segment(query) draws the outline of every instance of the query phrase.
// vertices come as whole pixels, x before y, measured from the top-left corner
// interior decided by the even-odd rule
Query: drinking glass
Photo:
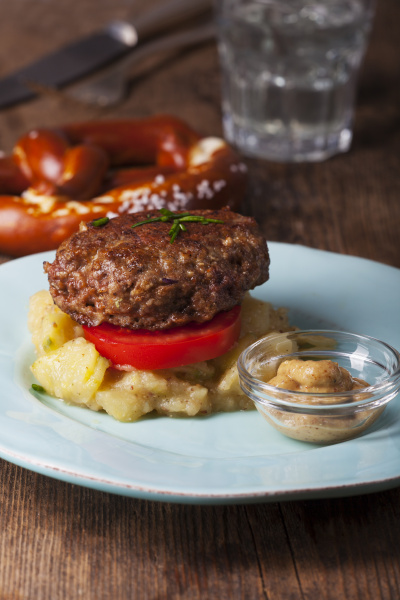
[[[374,0],[218,0],[216,7],[222,77],[222,101],[224,134],[227,139],[246,155],[282,162],[318,161],[348,150],[352,139],[352,125],[357,78],[373,20]]]

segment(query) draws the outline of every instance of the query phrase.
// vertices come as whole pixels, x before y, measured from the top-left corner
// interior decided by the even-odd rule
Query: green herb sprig
[[[45,390],[43,386],[33,383],[32,385],[32,389],[40,393],[45,393]]]
[[[199,216],[188,213],[174,213],[167,209],[163,208],[159,211],[162,216],[160,217],[149,218],[131,226],[133,228],[146,224],[156,222],[172,222],[172,225],[169,231],[170,243],[173,243],[178,235],[182,231],[188,231],[184,223],[191,222],[197,222],[206,225],[212,223],[223,223],[223,220],[217,219],[207,218],[203,216]]]
[[[92,221],[91,224],[95,227],[102,227],[108,223],[110,219],[107,217],[103,217]]]

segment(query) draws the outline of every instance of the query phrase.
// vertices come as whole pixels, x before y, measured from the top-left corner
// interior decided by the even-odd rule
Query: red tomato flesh
[[[129,366],[143,370],[152,370],[179,367],[193,363],[218,357],[227,352],[237,341],[240,333],[241,319],[241,306],[236,306],[229,311],[219,313],[211,320],[205,323],[191,323],[187,325],[159,331],[139,330],[131,330],[106,323],[93,327],[83,326],[86,339],[94,344],[98,352],[104,357],[108,359],[116,366]]]

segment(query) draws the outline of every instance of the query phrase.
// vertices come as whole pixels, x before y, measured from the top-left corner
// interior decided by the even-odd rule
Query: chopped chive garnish
[[[110,219],[107,217],[103,217],[92,221],[91,224],[95,227],[102,227],[108,223]]]
[[[155,222],[171,222],[173,223],[169,231],[170,243],[174,242],[180,231],[188,231],[184,224],[185,222],[197,222],[206,225],[210,223],[223,223],[223,220],[208,218],[201,216],[193,215],[189,213],[174,213],[167,209],[163,208],[159,211],[162,216],[150,218],[132,225],[131,228],[135,228],[142,225]]]
[[[32,389],[40,393],[45,393],[45,389],[40,385],[33,383],[32,385]]]

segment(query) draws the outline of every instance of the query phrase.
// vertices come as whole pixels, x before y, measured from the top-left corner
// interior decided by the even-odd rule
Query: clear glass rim
[[[385,342],[370,336],[341,331],[329,330],[297,330],[292,332],[274,334],[256,341],[241,353],[237,362],[241,388],[253,401],[266,407],[290,409],[294,412],[318,414],[326,412],[346,413],[381,405],[387,403],[396,395],[400,388],[400,353],[394,348]],[[314,393],[292,390],[287,390],[270,385],[252,375],[248,369],[248,362],[251,356],[256,354],[258,349],[268,342],[279,337],[301,336],[299,335],[315,335],[337,337],[346,337],[350,340],[362,342],[368,346],[372,344],[376,345],[389,354],[393,361],[392,373],[382,381],[364,388],[342,392],[324,393]],[[296,352],[272,356],[271,360],[283,359],[304,354],[310,355],[314,352],[308,349],[301,352]],[[324,399],[324,404],[307,403],[307,398]],[[332,349],[317,351],[331,353]],[[337,403],[338,397],[343,398],[343,402]],[[330,398],[337,401],[329,403]],[[360,399],[352,400],[355,396]]]

